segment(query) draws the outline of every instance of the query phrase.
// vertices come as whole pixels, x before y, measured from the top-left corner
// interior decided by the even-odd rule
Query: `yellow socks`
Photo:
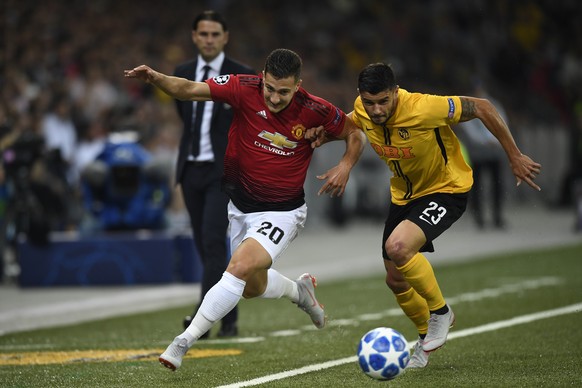
[[[445,306],[446,303],[439,287],[431,265],[424,255],[417,253],[410,261],[403,266],[397,268],[402,274],[406,280],[416,292],[420,296],[425,299],[430,311],[435,311]]]
[[[425,299],[418,294],[413,288],[411,288],[403,293],[395,295],[397,302],[405,314],[415,325],[419,334],[426,334],[428,329],[428,320],[430,316],[429,309]]]

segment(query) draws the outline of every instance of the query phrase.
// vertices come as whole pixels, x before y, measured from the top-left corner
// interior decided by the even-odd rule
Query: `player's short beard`
[[[372,117],[372,121],[377,125],[383,125],[388,121],[388,117],[383,115],[382,116],[378,116]],[[381,120],[380,122],[378,121]]]

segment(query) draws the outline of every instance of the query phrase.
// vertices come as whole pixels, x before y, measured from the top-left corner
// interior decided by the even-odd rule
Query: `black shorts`
[[[427,241],[420,250],[422,252],[434,252],[434,247],[432,241],[448,229],[461,217],[465,210],[467,205],[468,193],[457,194],[439,193],[424,196],[412,201],[405,205],[398,205],[391,203],[383,234],[382,245],[382,254],[384,259],[389,260],[384,248],[386,241],[394,229],[405,219],[414,223],[420,227],[423,231]]]

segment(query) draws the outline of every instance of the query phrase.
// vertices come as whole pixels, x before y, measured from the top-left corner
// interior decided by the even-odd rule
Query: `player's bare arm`
[[[181,100],[206,101],[211,100],[210,88],[206,83],[202,82],[191,81],[186,79],[167,75],[156,71],[145,65],[141,65],[130,70],[125,70],[124,74],[126,78],[135,78],[151,84],[157,87],[172,97]]]
[[[365,135],[361,129],[355,125],[350,117],[346,117],[343,129],[337,138],[346,142],[346,150],[342,158],[339,163],[324,174],[317,176],[319,180],[327,180],[318,193],[318,195],[329,193],[331,197],[340,196],[344,193],[349,177],[350,171],[357,162],[362,154],[366,139]]]
[[[495,107],[489,100],[485,99],[470,97],[460,97],[462,110],[460,122],[471,120],[476,118],[480,119],[485,126],[499,141],[508,157],[512,171],[516,178],[518,187],[523,181],[536,190],[541,191],[541,189],[534,181],[541,170],[541,164],[535,162],[528,156],[521,153],[507,125]]]

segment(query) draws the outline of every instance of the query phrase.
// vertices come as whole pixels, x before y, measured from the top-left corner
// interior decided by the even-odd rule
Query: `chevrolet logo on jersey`
[[[270,141],[270,145],[282,149],[287,148],[291,149],[295,149],[298,143],[289,140],[284,136],[277,132],[274,134],[264,130],[258,136],[264,139]]]

